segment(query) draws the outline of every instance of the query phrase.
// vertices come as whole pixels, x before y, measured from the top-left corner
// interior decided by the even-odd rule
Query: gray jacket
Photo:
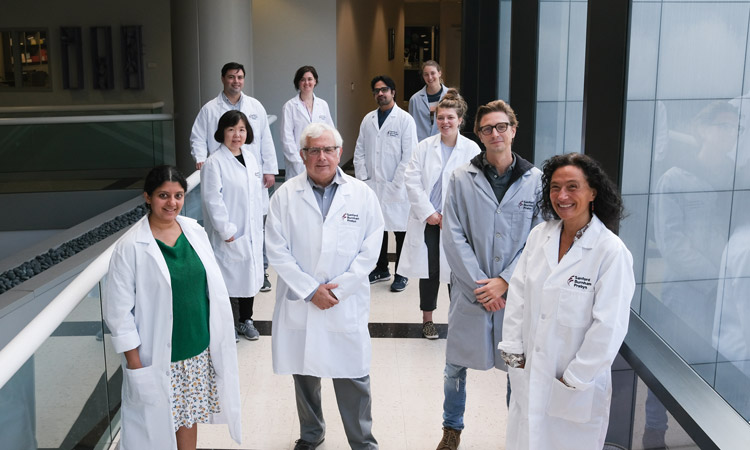
[[[537,206],[541,193],[541,171],[518,155],[508,189],[499,205],[495,195],[482,169],[484,154],[480,153],[468,164],[455,170],[450,180],[445,201],[442,238],[446,256],[451,269],[451,297],[446,355],[446,362],[475,369],[486,370],[494,366],[503,370],[507,370],[496,346],[502,339],[501,335],[504,309],[490,314],[477,301],[473,291],[478,287],[476,280],[500,276],[508,283],[523,249],[528,235],[532,228],[543,220]]]

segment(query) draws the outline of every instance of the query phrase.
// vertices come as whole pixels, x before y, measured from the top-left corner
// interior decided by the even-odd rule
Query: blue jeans
[[[466,401],[466,378],[467,368],[449,363],[446,363],[444,371],[444,393],[443,416],[443,426],[457,430],[463,430],[464,426],[463,419]],[[509,405],[511,390],[510,381],[508,377],[507,381],[506,398],[506,405]]]
[[[464,427],[463,419],[466,401],[466,367],[455,365],[450,363],[446,363],[444,371],[444,393],[443,416],[443,426],[457,430],[462,430]]]

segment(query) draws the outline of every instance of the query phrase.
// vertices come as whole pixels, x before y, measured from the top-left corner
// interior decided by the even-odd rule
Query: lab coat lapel
[[[146,246],[146,252],[155,262],[161,274],[165,279],[171,288],[171,278],[166,263],[162,254],[150,229],[147,215],[140,223],[140,227],[137,233],[137,242]]]
[[[312,208],[320,214],[320,208],[315,198],[313,193],[312,188],[308,180],[307,176],[297,178],[298,185],[296,188],[297,191],[307,205]]]
[[[473,173],[474,177],[473,176],[474,183],[484,195],[488,197],[492,203],[497,205],[497,198],[494,193],[491,187],[482,170],[471,164],[470,167],[470,171]]]
[[[547,239],[543,246],[545,257],[549,267],[550,271],[554,271],[558,264],[558,257],[560,230],[561,221],[551,230],[547,236]]]
[[[344,209],[347,203],[347,199],[350,194],[348,183],[344,182],[338,186],[326,218],[326,222],[328,222],[334,218],[339,217],[342,209]]]

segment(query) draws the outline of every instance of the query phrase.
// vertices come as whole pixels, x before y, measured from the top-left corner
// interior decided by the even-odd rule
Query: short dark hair
[[[496,100],[490,102],[485,105],[481,105],[477,110],[474,125],[474,132],[478,137],[480,134],[480,123],[483,116],[493,112],[504,112],[508,117],[510,122],[510,127],[518,127],[518,121],[513,110],[508,103],[502,100]]]
[[[224,65],[221,70],[221,76],[224,77],[229,70],[242,70],[243,74],[243,75],[247,75],[244,67],[242,64],[235,62],[229,62]]]
[[[238,124],[240,120],[244,122],[247,132],[245,144],[249,144],[253,142],[254,136],[253,131],[246,116],[243,112],[236,110],[230,110],[223,114],[219,120],[217,129],[214,135],[215,140],[220,143],[224,143],[224,133],[227,128],[232,127]]]
[[[145,179],[143,191],[150,196],[152,196],[155,190],[160,186],[166,182],[178,182],[185,192],[187,192],[188,187],[186,179],[176,167],[169,165],[160,165],[150,170]]]
[[[299,83],[305,73],[310,72],[313,76],[315,80],[317,86],[318,80],[318,74],[316,70],[313,66],[301,66],[296,72],[294,78],[294,83],[295,89],[299,89]]]
[[[396,91],[396,85],[393,79],[386,75],[379,75],[375,77],[374,77],[371,82],[371,89],[374,89],[375,84],[379,81],[381,81],[386,84],[386,86],[390,88],[391,90]]]
[[[616,187],[596,160],[586,155],[578,153],[570,153],[551,157],[543,164],[542,187],[543,195],[539,202],[542,213],[545,219],[560,219],[555,212],[550,199],[550,184],[553,173],[558,169],[565,166],[574,166],[581,169],[590,187],[596,190],[596,195],[593,202],[594,212],[607,228],[614,232],[618,229],[620,220],[624,217],[624,206],[620,195]]]

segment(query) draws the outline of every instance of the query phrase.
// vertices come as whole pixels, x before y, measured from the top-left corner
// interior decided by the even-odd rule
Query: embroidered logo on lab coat
[[[357,223],[360,219],[358,214],[348,213],[344,213],[342,216],[342,221],[345,221],[351,223]]]
[[[522,200],[521,200],[518,205],[519,209],[524,210],[531,211],[534,209],[535,203],[534,201]]]
[[[250,120],[256,120],[258,119],[258,115],[256,114],[251,114],[249,117]]]
[[[573,275],[567,281],[568,286],[584,290],[588,290],[591,285],[591,278]]]
[[[392,137],[399,137],[399,132],[395,130],[389,130],[387,134],[387,136]]]
[[[325,122],[326,120],[326,116],[322,114],[318,116],[318,118],[321,122]]]

